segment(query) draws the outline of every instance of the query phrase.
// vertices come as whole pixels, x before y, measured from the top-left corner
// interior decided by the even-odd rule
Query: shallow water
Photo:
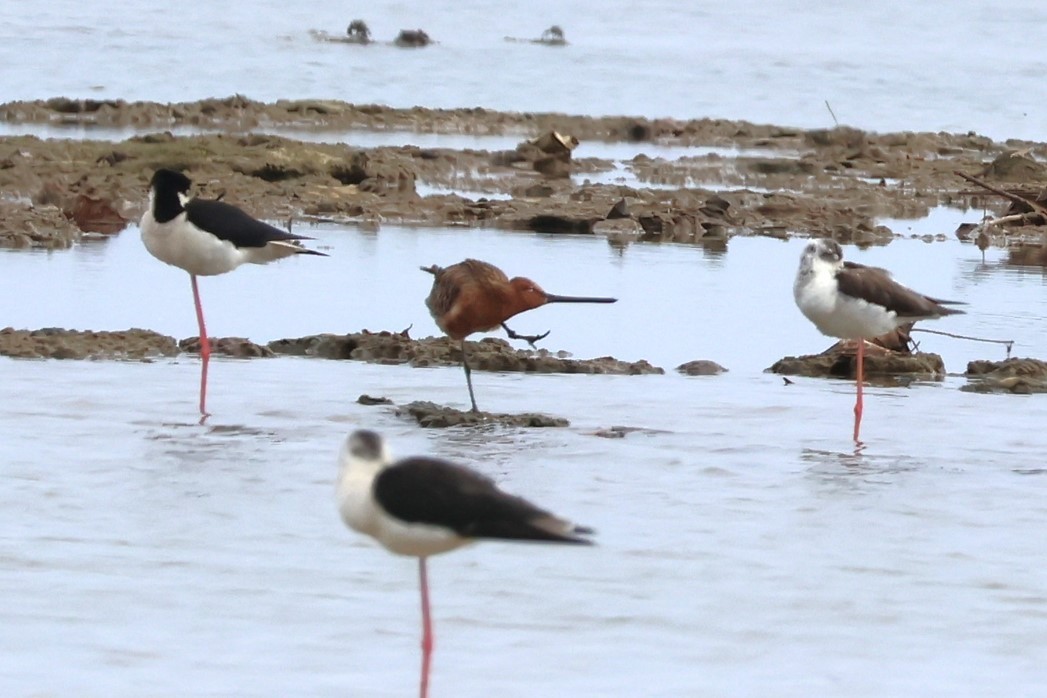
[[[422,304],[430,278],[413,267],[475,256],[535,278],[552,292],[618,295],[614,307],[546,307],[513,320],[518,332],[553,330],[545,345],[583,356],[646,357],[670,373],[650,377],[474,375],[479,402],[489,410],[541,410],[571,418],[571,429],[426,431],[354,400],[360,393],[467,405],[462,371],[287,358],[212,361],[209,424],[196,425],[197,359],[121,362],[0,361],[0,517],[0,690],[4,695],[131,696],[411,695],[417,686],[418,622],[416,566],[345,530],[334,511],[332,485],[339,441],[361,425],[385,432],[399,454],[429,453],[462,460],[528,497],[598,529],[600,546],[590,550],[483,544],[432,561],[436,633],[433,696],[926,695],[1036,695],[1047,685],[1047,595],[1042,398],[960,393],[963,379],[868,391],[861,453],[849,442],[853,383],[799,378],[792,387],[762,370],[782,355],[815,352],[829,345],[792,306],[791,281],[803,242],[733,238],[726,254],[682,245],[632,245],[619,252],[601,240],[385,226],[377,234],[321,225],[311,230],[331,259],[295,259],[201,282],[211,332],[266,340],[315,332],[412,327],[414,337],[436,332]],[[825,100],[843,123],[876,130],[950,130],[1042,139],[1047,119],[1031,83],[1045,68],[1035,30],[1047,22],[1042,3],[959,2],[946,11],[928,4],[647,2],[642,13],[616,0],[601,6],[530,3],[491,11],[488,2],[375,3],[365,18],[380,38],[420,25],[442,43],[419,52],[315,43],[308,29],[340,30],[350,18],[342,6],[263,2],[181,3],[163,11],[133,1],[120,8],[58,0],[29,10],[20,3],[0,3],[0,100],[59,96],[185,101],[240,92],[256,99],[313,97],[388,104],[742,119],[810,127],[833,125]],[[1,325],[109,329],[143,326],[182,337],[196,333],[187,278],[147,256],[133,228],[113,240],[54,253],[0,251]],[[846,255],[884,267],[926,293],[970,302],[968,313],[927,327],[1016,341],[1015,354],[1043,356],[1044,269],[1006,266],[1004,252],[951,242],[905,241]],[[335,134],[360,145],[415,143],[435,147],[513,147],[518,138]],[[973,358],[1003,358],[1000,347],[920,335],[954,373]],[[899,233],[952,235],[955,212],[945,210],[924,221],[888,223]],[[535,36],[555,21],[572,43],[561,50],[502,42],[503,35]],[[716,378],[682,378],[671,367],[694,358],[713,358],[732,370]],[[630,145],[613,152],[585,142],[578,157],[684,156]],[[656,429],[611,441],[588,433],[615,424]],[[129,134],[62,131],[46,136],[124,138]]]
[[[646,2],[642,13],[623,0],[608,0],[597,13],[586,5],[544,1],[498,6],[476,0],[435,0],[422,6],[390,1],[350,10],[340,5],[236,0],[222,5],[192,0],[164,9],[135,0],[123,3],[118,14],[105,5],[56,0],[30,10],[17,2],[0,4],[0,64],[6,66],[0,100],[61,96],[179,101],[239,93],[261,100],[304,97],[333,98],[406,107],[487,107],[506,110],[686,117],[710,116],[809,127],[831,126],[834,122],[883,131],[921,130],[976,131],[998,138],[1042,138],[1047,122],[1038,93],[1026,88],[1046,67],[1035,32],[1047,24],[1047,7],[1035,0],[1015,0],[1002,12],[998,3],[964,0],[943,7],[932,4],[836,3],[796,0],[771,5],[757,0],[722,3]],[[349,12],[362,14],[377,38],[389,42],[401,28],[423,27],[439,44],[420,50],[403,50],[384,45],[362,47],[317,42],[308,35],[312,28],[339,34],[353,17]],[[563,26],[571,45],[558,49],[504,41],[504,36],[535,37],[553,23]],[[1029,33],[1015,35],[1015,17]]]
[[[474,255],[533,276],[554,292],[617,294],[613,307],[546,307],[515,318],[517,331],[553,330],[545,346],[584,356],[644,357],[669,369],[686,359],[713,358],[732,370],[715,378],[474,374],[478,401],[489,410],[540,410],[570,418],[572,428],[425,431],[382,408],[357,405],[359,393],[467,405],[462,371],[290,358],[212,361],[208,426],[195,425],[198,361],[192,356],[152,363],[0,360],[0,457],[8,485],[0,490],[5,523],[0,540],[0,684],[7,694],[99,695],[409,695],[416,689],[419,621],[415,565],[344,529],[334,510],[332,488],[338,443],[351,428],[375,428],[386,434],[398,454],[431,453],[467,462],[508,487],[598,530],[599,547],[584,550],[485,543],[432,561],[431,578],[437,638],[433,695],[1032,695],[1047,681],[1047,582],[1041,569],[1047,543],[1037,532],[1045,514],[1043,400],[960,393],[961,379],[868,391],[861,453],[849,442],[853,382],[801,378],[789,388],[762,369],[784,354],[818,351],[829,344],[794,309],[789,286],[803,241],[733,238],[725,255],[676,245],[632,245],[619,253],[599,238],[564,238],[485,231],[382,228],[377,234],[321,225],[312,231],[331,258],[297,259],[202,280],[210,331],[261,340],[324,331],[413,327],[414,337],[436,332],[422,304],[429,277],[413,267]],[[2,252],[0,283],[7,325],[112,329],[143,326],[185,337],[196,332],[186,274],[153,261],[130,229],[114,240],[58,253]],[[969,313],[933,325],[940,330],[1015,338],[1017,355],[1033,354],[1045,343],[1043,270],[1001,266],[1002,251],[989,250],[986,265],[974,245],[899,241],[885,248],[845,251],[855,261],[887,266],[923,291],[970,302]],[[1002,358],[1000,348],[924,335],[924,348],[943,353],[949,370],[961,371],[969,358]],[[616,424],[650,428],[622,439],[598,439],[589,432]]]

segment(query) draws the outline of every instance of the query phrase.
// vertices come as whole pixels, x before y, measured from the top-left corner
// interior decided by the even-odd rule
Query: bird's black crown
[[[165,193],[171,191],[178,193],[187,193],[191,185],[191,181],[187,176],[180,172],[168,169],[157,169],[153,175],[150,182],[150,186],[159,193]]]

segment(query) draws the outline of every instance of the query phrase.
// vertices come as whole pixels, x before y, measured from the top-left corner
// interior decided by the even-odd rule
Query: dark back
[[[885,270],[850,262],[844,262],[844,268],[837,272],[836,278],[840,292],[854,298],[859,298],[893,311],[900,317],[923,318],[962,313],[962,311],[944,307],[941,303],[947,303],[920,294],[894,281]]]
[[[503,492],[489,479],[473,471],[439,459],[416,457],[402,460],[383,470],[377,477],[374,484],[375,499],[388,513],[403,521],[446,527],[465,538],[490,538],[573,542],[572,537],[559,535],[534,525],[535,521],[552,515],[523,499]]]
[[[308,239],[279,229],[254,218],[237,207],[220,201],[194,198],[187,203],[185,207],[190,222],[198,227],[211,233],[220,239],[229,241],[238,247],[263,247],[270,242]]]

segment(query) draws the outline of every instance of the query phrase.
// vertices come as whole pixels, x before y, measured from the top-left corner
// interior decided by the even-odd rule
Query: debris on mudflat
[[[981,174],[995,179],[1022,183],[1016,187],[1006,188],[994,185],[959,170],[955,171],[956,175],[993,195],[1009,200],[1010,204],[1002,216],[995,218],[988,216],[976,224],[963,223],[956,230],[957,237],[962,240],[974,240],[983,253],[993,239],[1014,234],[1015,228],[1022,228],[1023,232],[1040,233],[1047,224],[1047,190],[1043,187],[1047,179],[1047,167],[1022,152],[1008,152],[997,157]],[[1039,259],[1044,259],[1043,248],[1022,247],[1025,254],[1040,252]]]

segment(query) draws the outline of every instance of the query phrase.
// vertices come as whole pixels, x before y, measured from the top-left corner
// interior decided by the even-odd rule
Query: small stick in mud
[[[984,338],[964,335],[937,330],[920,328],[916,329],[912,329],[911,332],[921,332],[945,336],[953,338],[988,343],[993,343],[1005,345],[1007,359],[1009,358],[1014,344],[1014,340],[1004,340]]]
[[[1003,189],[987,183],[973,176],[957,170],[953,173],[968,181],[993,193],[1006,198],[1013,202],[1022,204],[1030,207],[1031,210],[1047,220],[1047,208],[1033,200],[1029,198]]]
[[[833,119],[834,123],[837,127],[840,125],[838,120],[830,105],[829,101],[826,99],[824,102],[826,107],[830,114]]]

